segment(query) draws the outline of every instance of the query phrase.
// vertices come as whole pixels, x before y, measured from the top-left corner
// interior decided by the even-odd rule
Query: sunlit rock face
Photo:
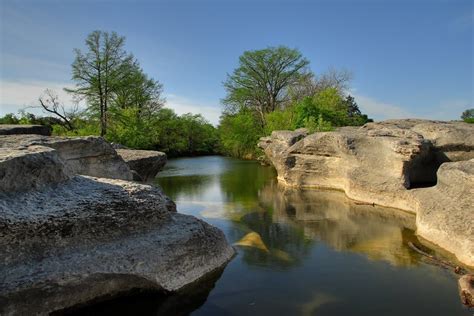
[[[417,232],[426,239],[448,250],[456,255],[459,260],[471,266],[474,266],[474,159],[471,160],[442,164],[438,171],[438,181],[436,186],[429,188],[414,190],[414,195],[418,201],[417,214]]]
[[[422,236],[454,254],[463,262],[469,265],[474,265],[474,257],[472,251],[474,247],[473,237],[474,215],[471,208],[474,204],[471,184],[474,174],[467,161],[458,165],[452,163],[474,158],[474,125],[461,122],[446,122],[419,120],[390,120],[378,123],[369,123],[361,127],[345,127],[332,132],[324,132],[308,135],[306,130],[286,131],[274,131],[270,137],[261,138],[259,145],[277,170],[279,182],[288,186],[304,188],[328,188],[342,190],[352,199],[400,209],[419,214],[417,224],[428,223],[424,228],[418,227],[418,233]],[[436,237],[435,230],[442,232],[443,238]],[[447,171],[461,168],[463,172]],[[430,234],[427,226],[434,228]],[[450,182],[457,185],[446,185]]]
[[[47,314],[53,311],[88,302],[97,298],[116,295],[132,289],[151,289],[163,291],[176,291],[223,266],[233,256],[234,251],[220,230],[194,217],[176,213],[175,204],[156,187],[115,179],[90,177],[76,174],[75,163],[67,160],[82,151],[88,152],[88,144],[102,146],[102,139],[79,139],[76,144],[73,140],[63,147],[62,140],[49,140],[40,138],[45,146],[28,145],[0,148],[0,269],[0,315],[13,315]]]

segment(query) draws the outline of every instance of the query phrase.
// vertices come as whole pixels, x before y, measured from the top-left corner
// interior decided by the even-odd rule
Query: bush
[[[260,137],[264,136],[264,131],[254,113],[249,110],[244,109],[235,114],[223,114],[220,121],[219,130],[221,153],[240,158],[251,159],[256,158],[259,154],[257,144]]]

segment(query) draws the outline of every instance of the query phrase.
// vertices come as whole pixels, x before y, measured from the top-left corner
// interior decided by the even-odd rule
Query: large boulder
[[[157,151],[143,150],[121,149],[116,149],[117,152],[127,164],[131,170],[136,171],[139,177],[140,178],[136,180],[146,181],[154,178],[159,171],[163,168],[167,161],[167,157],[165,153]]]
[[[332,132],[321,132],[308,135],[307,130],[287,131],[274,131],[270,137],[261,138],[259,145],[277,170],[279,182],[286,185],[304,188],[325,188],[343,190],[347,196],[353,199],[383,206],[392,207],[420,214],[417,218],[418,223],[428,223],[426,218],[437,218],[438,226],[431,231],[422,225],[418,227],[418,234],[456,254],[460,260],[469,265],[474,265],[473,253],[474,245],[473,234],[472,191],[467,192],[472,178],[472,171],[465,171],[462,178],[460,169],[471,169],[464,164],[452,165],[454,161],[459,161],[474,158],[474,126],[463,122],[444,122],[420,120],[392,120],[377,123],[369,123],[361,127],[345,127]],[[448,240],[450,235],[456,242],[442,242],[442,238]],[[445,203],[436,206],[435,201],[444,199]],[[436,230],[445,232],[435,239]],[[461,225],[461,218],[466,218],[465,223]],[[424,188],[434,186],[438,182],[437,186],[430,189]],[[432,211],[439,215],[432,217]],[[447,181],[451,181],[452,185],[446,185]],[[462,251],[470,247],[471,251]],[[438,174],[438,167],[443,166]],[[461,185],[453,185],[459,181]]]
[[[175,205],[159,188],[127,181],[77,175],[69,163],[61,157],[61,151],[48,146],[31,145],[18,148],[0,148],[0,276],[0,315],[45,314],[101,298],[114,296],[135,289],[150,289],[167,293],[177,291],[221,268],[233,256],[234,251],[220,230],[194,217],[177,213]]]
[[[0,136],[0,149],[4,148],[26,148],[30,146],[45,146],[56,150],[60,158],[67,166],[71,170],[72,174],[78,174],[98,177],[129,180],[133,180],[133,174],[128,166],[112,147],[112,146],[101,137],[49,137],[37,135],[9,135],[7,136]]]
[[[0,192],[17,191],[24,190],[39,189],[48,184],[61,182],[70,179],[72,173],[65,167],[56,150],[48,147],[40,146],[32,146],[28,148],[0,148]]]
[[[0,135],[4,135],[25,134],[35,134],[39,135],[50,136],[51,134],[51,128],[47,126],[39,125],[18,125],[0,124]]]
[[[429,188],[414,190],[413,193],[417,202],[416,213],[417,233],[428,240],[455,254],[459,260],[469,265],[474,267],[474,159],[466,161],[447,163],[442,164],[438,171],[437,175],[438,181],[436,186]]]

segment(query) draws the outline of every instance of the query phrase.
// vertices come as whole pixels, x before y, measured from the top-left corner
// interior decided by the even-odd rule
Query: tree
[[[72,65],[72,78],[76,83],[75,89],[64,89],[72,93],[80,99],[86,99],[91,112],[99,116],[101,128],[101,136],[106,135],[109,106],[111,100],[118,89],[131,73],[132,68],[137,67],[136,62],[131,54],[128,54],[124,49],[125,38],[114,32],[110,33],[99,31],[93,31],[86,39],[87,52],[83,53],[80,49],[75,49],[75,59]]]
[[[57,94],[53,91],[49,89],[46,89],[43,94],[38,100],[41,106],[45,111],[53,114],[59,117],[62,126],[66,128],[67,130],[71,131],[75,129],[73,122],[74,118],[77,117],[78,109],[79,111],[77,102],[72,109],[68,111],[65,107],[63,103],[61,103]]]
[[[231,75],[227,74],[227,80],[223,83],[228,95],[222,102],[228,107],[227,111],[231,113],[235,113],[244,108],[249,109],[257,113],[263,128],[265,125],[265,114],[273,111],[279,108],[288,98],[288,88],[310,74],[307,69],[309,62],[298,50],[282,46],[278,47],[271,47],[264,49],[244,52],[239,59],[239,65]]]
[[[461,118],[462,119],[466,122],[470,123],[474,123],[474,109],[467,109],[462,113]]]
[[[294,104],[301,101],[307,97],[312,97],[324,90],[332,88],[337,90],[341,96],[345,94],[349,87],[349,84],[353,77],[351,72],[344,69],[338,70],[331,68],[329,70],[318,76],[313,74],[303,77],[289,88],[291,100]]]
[[[139,113],[143,116],[147,115],[148,117],[159,110],[164,106],[165,100],[162,96],[163,90],[163,85],[156,80],[149,78],[137,64],[130,68],[130,73],[118,88],[114,96],[114,105],[122,109],[130,107],[136,107]]]

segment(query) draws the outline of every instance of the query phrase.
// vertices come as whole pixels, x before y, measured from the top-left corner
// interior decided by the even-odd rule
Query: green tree
[[[221,151],[225,154],[236,157],[249,159],[257,157],[257,143],[260,137],[264,136],[264,132],[255,113],[248,109],[242,109],[242,110],[234,114],[225,113],[221,118],[218,130],[220,139]]]
[[[72,79],[76,84],[75,89],[66,89],[66,91],[73,93],[78,99],[86,99],[89,111],[99,117],[101,129],[100,133],[103,137],[107,131],[108,115],[110,103],[117,91],[130,75],[137,66],[136,62],[132,55],[126,52],[124,49],[125,38],[114,32],[110,33],[101,31],[94,31],[85,39],[87,50],[84,54],[80,49],[75,49],[75,59],[72,65]]]
[[[474,109],[467,109],[462,113],[461,118],[462,119],[466,122],[470,123],[474,123]]]
[[[134,107],[138,109],[138,113],[144,116],[149,116],[162,108],[165,102],[164,98],[162,97],[163,89],[163,85],[156,80],[147,76],[136,62],[132,67],[129,68],[129,73],[117,88],[114,95],[114,105],[122,109],[130,107]]]
[[[224,83],[227,95],[223,102],[227,107],[227,111],[234,114],[245,108],[250,110],[257,114],[263,128],[265,124],[265,114],[272,112],[281,107],[284,102],[288,100],[288,88],[310,74],[307,69],[309,62],[298,50],[282,46],[277,47],[270,47],[262,50],[246,51],[239,57],[239,65],[232,73],[227,75],[227,79]]]

